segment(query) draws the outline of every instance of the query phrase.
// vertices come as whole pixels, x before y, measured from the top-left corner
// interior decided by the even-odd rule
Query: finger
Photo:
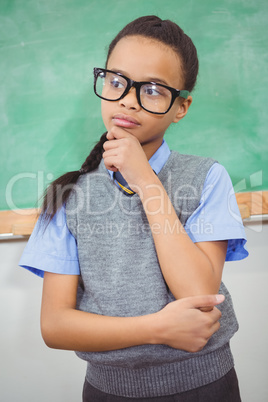
[[[200,307],[199,310],[203,312],[209,312],[213,310],[213,307],[211,306],[208,306],[204,307]]]
[[[215,314],[214,317],[215,323],[217,322],[221,323],[220,322],[222,316],[222,312],[216,308],[213,309],[217,310],[213,313]]]
[[[180,300],[184,303],[190,308],[198,308],[198,309],[202,308],[213,307],[223,302],[225,298],[224,295],[217,294],[219,295],[211,295],[195,296],[186,298]]]
[[[220,329],[220,322],[217,320],[211,327],[211,332],[210,337],[216,332]]]
[[[112,127],[110,131],[107,133],[106,138],[109,140],[125,138],[129,136],[130,136],[130,134],[124,130],[124,129],[120,127],[114,127],[116,126]]]
[[[222,314],[220,310],[215,307],[214,306],[213,311],[212,309],[209,313],[208,311],[208,314],[212,320],[214,322],[218,321],[221,317]]]
[[[117,148],[119,145],[118,141],[114,140],[108,140],[110,141],[106,141],[103,145],[104,150],[107,150]]]
[[[109,156],[103,157],[104,162],[105,166],[107,169],[115,172],[119,170],[119,169],[118,165],[117,167],[116,156],[112,155],[113,156]]]
[[[217,322],[213,323],[209,329],[209,330],[206,337],[206,338],[207,343],[208,341],[214,333],[218,331],[220,329],[220,325],[219,321],[215,321]]]
[[[105,160],[108,157],[116,157],[118,156],[118,152],[116,148],[112,148],[112,149],[105,150],[102,155]]]
[[[213,333],[214,333],[220,329],[220,322],[218,321],[216,321],[214,325],[213,324],[212,329]]]

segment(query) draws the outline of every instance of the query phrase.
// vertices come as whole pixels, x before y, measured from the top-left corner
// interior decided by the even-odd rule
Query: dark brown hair
[[[124,37],[133,36],[141,36],[154,39],[171,47],[179,56],[182,64],[184,83],[184,90],[192,91],[195,85],[198,72],[198,59],[196,49],[192,41],[177,24],[169,20],[162,20],[158,17],[153,15],[141,17],[129,23],[118,33],[109,46],[106,62],[106,67],[110,56],[117,43]],[[97,168],[102,158],[103,150],[103,145],[106,140],[106,132],[101,137],[99,141],[92,150],[82,165],[80,170],[69,172],[63,175],[50,184],[44,195],[41,213],[43,218],[48,222],[53,218],[59,208],[66,203],[72,190],[80,175],[93,171]]]

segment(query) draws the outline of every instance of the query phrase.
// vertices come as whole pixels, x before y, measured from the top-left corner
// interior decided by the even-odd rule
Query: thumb
[[[204,307],[213,307],[221,303],[225,300],[225,296],[220,294],[216,295],[208,295],[196,296],[188,297],[180,300],[189,308],[194,308],[198,309]]]

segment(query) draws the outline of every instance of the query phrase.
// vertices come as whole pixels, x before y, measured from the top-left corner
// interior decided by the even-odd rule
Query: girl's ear
[[[176,123],[182,119],[187,113],[190,106],[192,102],[192,96],[188,96],[188,98],[183,100],[183,102],[178,105],[177,111],[174,118],[173,122]]]

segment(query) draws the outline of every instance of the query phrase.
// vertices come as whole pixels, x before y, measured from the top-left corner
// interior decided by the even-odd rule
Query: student
[[[41,317],[41,329],[44,340],[49,347],[76,351],[78,356],[88,362],[82,401],[175,401],[234,402],[241,400],[229,342],[238,327],[230,296],[221,280],[224,261],[238,260],[247,256],[245,235],[230,178],[224,168],[213,159],[181,154],[170,150],[163,137],[170,124],[179,122],[187,113],[192,101],[191,91],[194,87],[198,70],[197,52],[191,40],[174,22],[147,15],[129,23],[110,44],[105,68],[94,68],[94,91],[101,99],[103,121],[107,130],[78,171],[67,173],[50,185],[45,196],[42,213],[19,264],[44,278]],[[192,133],[177,132],[181,137]]]

